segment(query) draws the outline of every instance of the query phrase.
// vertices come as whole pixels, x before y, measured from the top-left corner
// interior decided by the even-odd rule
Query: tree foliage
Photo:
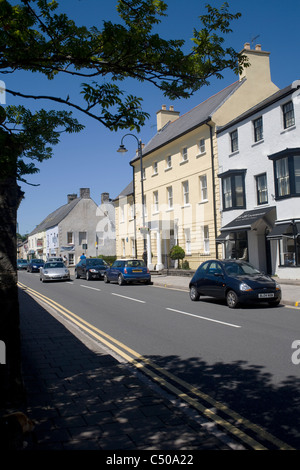
[[[163,92],[170,99],[189,97],[203,86],[208,84],[211,77],[221,78],[224,70],[229,68],[237,72],[246,64],[246,57],[224,46],[224,35],[231,31],[230,25],[240,14],[231,14],[227,2],[219,9],[206,5],[207,13],[201,16],[202,29],[194,32],[190,52],[184,52],[185,44],[183,40],[165,40],[153,30],[167,14],[167,4],[160,0],[118,0],[117,7],[120,18],[119,25],[106,20],[100,29],[96,26],[90,28],[79,26],[64,13],[60,12],[63,5],[55,0],[21,0],[16,4],[11,0],[0,0],[0,71],[4,76],[22,71],[33,73],[39,72],[52,81],[59,75],[82,78],[81,90],[74,97],[53,96],[49,94],[28,94],[7,87],[6,92],[14,96],[58,103],[66,109],[79,111],[96,120],[114,132],[119,129],[135,129],[139,131],[149,116],[142,108],[142,98],[131,94],[127,95],[121,87],[122,82],[129,78],[152,84]],[[33,160],[40,161],[51,156],[51,146],[59,142],[59,132],[78,132],[82,127],[68,112],[42,111],[32,114],[26,107],[6,107],[6,120],[0,124],[1,140],[12,145],[13,152]],[[37,171],[34,162],[25,163],[23,158],[18,158],[17,175],[22,179],[23,175]],[[10,157],[3,155],[1,164]]]
[[[178,268],[179,266],[179,260],[180,260],[184,259],[185,255],[185,252],[183,248],[178,245],[176,245],[171,248],[169,255],[172,260],[178,260]]]

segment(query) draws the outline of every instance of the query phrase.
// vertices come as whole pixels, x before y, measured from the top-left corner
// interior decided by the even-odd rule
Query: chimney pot
[[[68,194],[67,197],[68,204],[72,201],[77,198],[77,194]]]
[[[83,198],[90,198],[90,188],[80,188],[80,197]]]
[[[244,49],[250,50],[251,48],[250,47],[250,43],[245,43],[244,45]]]
[[[101,196],[101,203],[104,204],[105,202],[109,202],[110,201],[109,197],[109,193],[105,192],[106,193],[102,193]]]
[[[261,44],[257,44],[255,47],[256,52],[257,51],[261,51]]]
[[[162,110],[166,110],[166,105],[162,105]]]

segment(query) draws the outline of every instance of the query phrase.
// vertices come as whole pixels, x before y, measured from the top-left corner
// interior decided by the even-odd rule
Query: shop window
[[[248,261],[248,244],[247,231],[241,231],[237,232],[231,232],[228,239],[225,243],[225,258],[230,259],[240,259]]]

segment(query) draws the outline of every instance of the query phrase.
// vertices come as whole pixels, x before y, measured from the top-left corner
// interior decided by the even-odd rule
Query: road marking
[[[100,291],[101,291],[101,289],[88,286],[84,285],[79,285],[82,287],[93,290]]]
[[[268,449],[256,439],[262,439],[271,443],[280,449],[285,450],[294,450],[291,446],[272,435],[263,428],[251,422],[229,408],[224,404],[218,401],[176,376],[161,367],[111,336],[92,325],[53,300],[23,284],[18,281],[18,286],[30,295],[39,299],[53,308],[64,317],[68,319],[101,343],[107,346],[121,357],[150,377],[173,393],[179,398],[186,402],[221,427],[225,429],[231,434],[255,450],[266,450]],[[218,415],[218,410],[222,411],[228,417],[234,419],[235,423],[230,422]],[[163,377],[158,375],[155,370],[184,389],[186,389],[187,393],[172,384]],[[247,434],[247,430],[255,433],[255,439]],[[209,404],[209,408],[198,401],[198,398]],[[195,395],[197,398],[193,398],[188,393]],[[245,429],[245,431],[240,429],[241,424]],[[151,366],[154,370],[149,369]]]
[[[195,317],[199,319],[205,320],[217,323],[236,328],[241,328],[241,326],[213,319],[205,317],[199,315],[193,314],[170,308],[166,308],[166,310],[173,311],[182,314]]]
[[[144,301],[133,298],[125,296],[120,294],[114,293],[110,294],[113,295],[124,298],[130,300],[141,303],[147,303]]]

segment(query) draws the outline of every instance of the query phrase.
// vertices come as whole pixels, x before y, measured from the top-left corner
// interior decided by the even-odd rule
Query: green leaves
[[[101,28],[79,26],[65,13],[58,13],[59,2],[54,0],[19,0],[19,5],[13,0],[0,0],[0,72],[5,74],[23,71],[43,73],[49,80],[53,80],[59,75],[66,75],[71,79],[75,77],[84,77],[84,82],[75,99],[71,100],[44,94],[25,95],[22,91],[6,89],[6,93],[24,98],[49,100],[65,105],[66,109],[73,108],[92,118],[113,131],[120,129],[140,130],[149,116],[142,108],[142,98],[127,94],[117,85],[128,78],[149,83],[163,92],[166,97],[172,99],[189,97],[203,86],[208,84],[211,77],[221,78],[223,70],[230,68],[237,73],[246,65],[245,58],[232,49],[224,47],[224,35],[230,33],[232,20],[239,19],[240,13],[230,14],[227,2],[219,9],[206,5],[207,13],[200,18],[203,28],[194,31],[190,52],[184,52],[185,40],[165,40],[152,30],[166,16],[167,6],[163,0],[118,0],[117,7],[120,17],[120,24],[114,24],[110,21],[104,22]],[[6,121],[0,120],[0,128],[12,146],[11,158],[26,158],[41,161],[52,156],[51,146],[58,144],[61,132],[77,132],[83,127],[71,117],[71,113],[54,111],[40,111],[34,114],[22,107],[8,107]],[[17,170],[18,177],[36,171],[35,166],[22,161]],[[8,157],[1,148],[1,159]]]
[[[0,177],[15,175],[19,180],[24,181],[23,176],[27,174],[32,174],[39,171],[33,162],[26,162],[27,159],[34,160],[41,162],[52,157],[53,154],[52,147],[59,142],[61,133],[65,132],[69,133],[78,132],[84,128],[77,120],[73,118],[71,112],[61,111],[49,111],[41,110],[34,113],[22,106],[8,106],[6,109],[6,116],[5,127],[1,129],[0,138],[1,149],[0,154]]]

